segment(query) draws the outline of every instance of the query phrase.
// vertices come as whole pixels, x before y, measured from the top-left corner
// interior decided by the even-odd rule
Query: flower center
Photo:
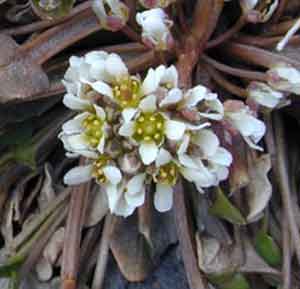
[[[159,183],[167,185],[172,185],[172,186],[176,184],[178,174],[178,170],[177,166],[174,162],[170,162],[160,167],[157,174],[156,173],[155,180],[158,184]]]
[[[133,107],[137,107],[140,101],[141,97],[140,88],[141,84],[140,84],[139,80],[133,77],[129,77],[124,79],[118,83],[113,87],[113,94],[115,99],[119,105],[123,108]]]
[[[92,176],[95,178],[98,183],[102,183],[102,184],[106,182],[107,180],[107,179],[103,171],[103,169],[108,163],[110,159],[109,157],[105,155],[101,155],[95,162],[94,160],[93,167]]]
[[[85,118],[82,123],[82,125],[84,129],[84,134],[83,132],[84,137],[87,142],[91,147],[96,148],[98,145],[103,135],[103,126],[104,122],[98,116],[94,114],[91,114]]]
[[[138,142],[146,141],[147,142],[153,142],[153,141],[157,144],[159,144],[163,141],[164,137],[165,125],[165,120],[161,113],[141,113],[139,117],[135,120],[134,131],[133,138]]]

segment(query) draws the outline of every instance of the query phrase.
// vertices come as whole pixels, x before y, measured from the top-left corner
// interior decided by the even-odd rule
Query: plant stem
[[[275,139],[277,150],[277,167],[279,179],[279,184],[284,210],[287,217],[289,229],[292,237],[292,241],[294,245],[299,265],[300,263],[300,236],[294,214],[293,203],[291,197],[291,192],[290,181],[288,172],[289,172],[288,168],[286,155],[287,153],[285,143],[285,137],[283,124],[282,119],[279,112],[274,112],[274,125],[276,128],[274,135],[275,135]]]
[[[250,70],[241,69],[235,68],[232,67],[219,62],[215,60],[204,54],[201,57],[204,61],[212,66],[218,70],[231,75],[252,80],[263,81],[267,81],[267,76],[263,73]]]
[[[115,225],[117,221],[116,217],[109,213],[108,213],[105,219],[103,231],[102,230],[101,242],[98,254],[96,267],[92,284],[92,289],[102,289],[105,276],[105,274],[109,253],[111,235],[114,229],[114,225]]]
[[[195,241],[190,230],[190,226],[188,218],[188,212],[186,206],[183,188],[182,182],[183,181],[179,180],[175,187],[174,196],[174,201],[175,219],[177,227],[177,232],[181,250],[186,273],[189,285],[191,289],[202,289],[206,288],[206,282],[203,277],[199,269],[197,257],[195,251]]]
[[[286,63],[292,65],[297,68],[300,68],[300,63],[294,59],[291,59],[282,55],[270,52],[266,50],[254,47],[236,43],[231,42],[226,44],[221,48],[224,52],[232,57],[236,57],[248,63],[268,68],[270,68],[279,63]]]
[[[212,66],[206,64],[204,65],[205,69],[216,83],[225,89],[229,92],[233,94],[242,98],[246,98],[247,96],[247,92],[246,90],[241,88],[230,82],[225,78],[223,77],[221,73],[214,69]]]
[[[81,234],[86,213],[87,206],[89,194],[90,183],[87,183],[74,188],[71,195],[71,199],[66,229],[65,236],[63,252],[62,265],[62,289],[76,289],[78,267],[79,263],[80,249]],[[83,160],[80,162],[83,163]]]

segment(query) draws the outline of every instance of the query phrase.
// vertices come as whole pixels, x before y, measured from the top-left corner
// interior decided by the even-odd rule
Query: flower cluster
[[[63,101],[66,106],[78,112],[76,116],[65,123],[59,136],[63,143],[68,157],[85,156],[86,164],[72,169],[66,174],[64,180],[66,184],[75,185],[93,179],[106,190],[110,211],[116,215],[127,216],[144,203],[146,193],[151,193],[145,188],[155,183],[154,204],[156,209],[161,212],[167,211],[172,207],[174,187],[180,177],[194,184],[200,192],[209,187],[217,185],[228,177],[232,155],[223,145],[214,129],[219,126],[229,127],[235,133],[239,133],[252,148],[260,149],[257,144],[265,133],[265,125],[253,115],[249,107],[241,103],[222,104],[217,95],[202,85],[198,85],[186,91],[179,88],[177,69],[173,66],[167,67],[162,65],[148,71],[144,78],[130,74],[125,64],[117,54],[95,51],[87,54],[83,57],[71,57],[70,64],[63,81],[67,91]]]

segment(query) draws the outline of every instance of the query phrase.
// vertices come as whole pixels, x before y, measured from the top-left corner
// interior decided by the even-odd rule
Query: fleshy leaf
[[[247,224],[246,223],[246,222],[240,211],[231,203],[220,188],[216,189],[217,197],[213,205],[209,209],[209,213],[224,219],[234,224],[241,225]]]
[[[218,276],[210,276],[208,277],[210,282],[213,284],[218,286],[218,288],[223,289],[249,289],[251,288],[246,278],[242,274],[238,273],[237,273],[233,275],[226,275],[226,274]]]
[[[257,234],[255,241],[255,247],[258,254],[263,258],[265,262],[271,266],[276,266],[280,265],[282,260],[282,256],[281,251],[279,247],[275,242],[271,236],[270,236],[266,233],[262,231]]]

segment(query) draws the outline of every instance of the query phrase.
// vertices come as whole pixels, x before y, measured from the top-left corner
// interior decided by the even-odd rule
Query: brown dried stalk
[[[109,213],[108,213],[105,219],[104,225],[101,238],[101,242],[98,254],[96,268],[94,274],[94,278],[92,284],[92,289],[99,289],[103,288],[103,283],[104,281],[106,268],[109,255],[110,241],[112,233],[114,229],[114,227],[117,221],[117,217]]]
[[[263,67],[270,68],[279,63],[286,63],[292,65],[297,68],[300,68],[300,63],[294,59],[291,59],[282,55],[270,52],[266,50],[255,47],[231,42],[226,44],[222,47],[222,51],[223,51],[231,57],[235,57],[248,63],[258,65]]]
[[[183,181],[179,180],[175,187],[174,194],[174,202],[175,218],[178,236],[179,241],[186,273],[189,285],[191,289],[202,289],[206,288],[206,282],[198,268],[198,264],[197,257],[195,251],[195,241],[192,233],[190,229],[190,226],[188,218],[188,212],[186,206],[183,188],[182,182]]]
[[[278,171],[280,192],[281,192],[282,199],[284,211],[287,217],[289,229],[295,249],[299,265],[300,263],[300,236],[294,213],[293,202],[291,196],[291,188],[290,183],[288,166],[287,164],[285,138],[283,123],[279,112],[274,112],[274,125],[276,129],[274,133],[277,151],[277,163],[276,170]]]
[[[74,188],[72,192],[66,229],[65,236],[63,252],[62,267],[62,289],[76,289],[78,268],[79,266],[80,246],[81,234],[86,213],[87,206],[88,202],[90,183],[87,183]]]

